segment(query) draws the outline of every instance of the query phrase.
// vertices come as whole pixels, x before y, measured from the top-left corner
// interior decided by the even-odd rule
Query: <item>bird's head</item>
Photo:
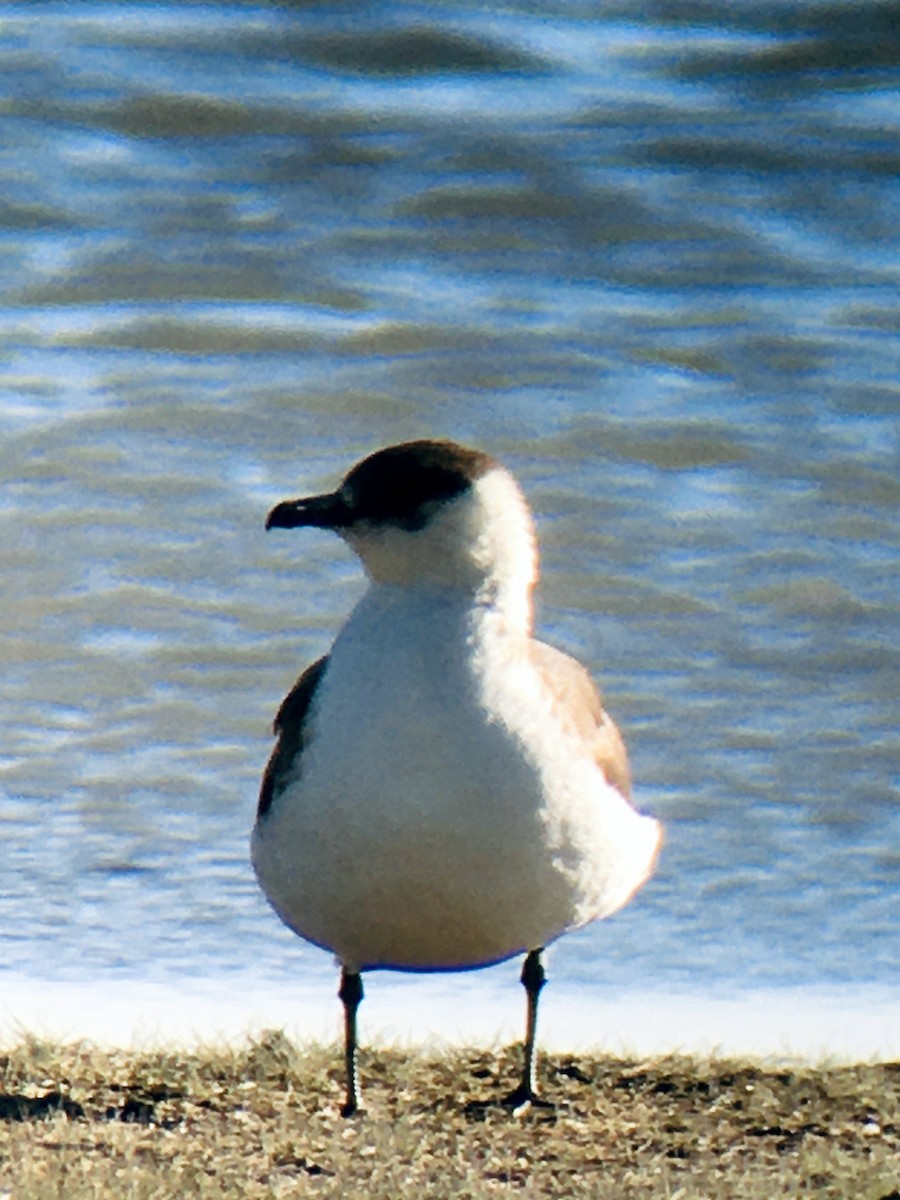
[[[308,527],[329,529],[341,536],[360,558],[368,575],[375,583],[464,589],[504,608],[519,622],[524,618],[512,609],[527,607],[526,624],[530,624],[530,593],[537,575],[537,553],[532,518],[526,502],[512,475],[488,454],[447,441],[421,440],[380,449],[353,467],[335,492],[281,502],[268,514],[266,529]]]

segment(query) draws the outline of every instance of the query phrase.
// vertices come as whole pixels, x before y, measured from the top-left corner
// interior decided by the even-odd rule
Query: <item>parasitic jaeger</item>
[[[527,1016],[523,1076],[506,1103],[516,1111],[537,1103],[534,1057],[538,997],[545,978],[540,952],[561,934],[619,910],[652,872],[662,836],[659,823],[633,809],[626,749],[586,670],[576,660],[533,637],[532,591],[539,573],[531,510],[512,475],[490,455],[449,441],[423,440],[382,448],[355,466],[333,493],[282,502],[269,513],[265,528],[315,527],[335,531],[361,559],[370,585],[338,634],[329,654],[308,667],[281,705],[275,721],[276,744],[264,774],[252,842],[252,862],[262,890],[281,919],[301,937],[334,953],[340,963],[346,1058],[345,1117],[360,1109],[356,1013],[363,994],[362,971],[453,971],[484,967],[523,953]]]

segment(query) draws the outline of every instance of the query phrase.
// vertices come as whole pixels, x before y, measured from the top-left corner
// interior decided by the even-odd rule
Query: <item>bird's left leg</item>
[[[354,1115],[361,1110],[357,1055],[357,1011],[364,994],[361,975],[342,969],[341,980],[338,995],[344,1006],[346,1088],[345,1102],[341,1110],[341,1115],[346,1118]]]

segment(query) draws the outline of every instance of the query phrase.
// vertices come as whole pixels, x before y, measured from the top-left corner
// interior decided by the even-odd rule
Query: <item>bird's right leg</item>
[[[361,1109],[357,1056],[357,1010],[364,996],[361,974],[349,972],[343,968],[338,995],[344,1006],[346,1093],[345,1102],[341,1110],[342,1117],[351,1117]]]
[[[542,948],[530,951],[526,957],[521,974],[521,981],[526,990],[527,998],[527,1017],[522,1080],[517,1088],[504,1099],[503,1103],[515,1113],[523,1112],[530,1107],[553,1108],[552,1104],[540,1098],[537,1093],[535,1063],[538,999],[546,978],[541,958]]]

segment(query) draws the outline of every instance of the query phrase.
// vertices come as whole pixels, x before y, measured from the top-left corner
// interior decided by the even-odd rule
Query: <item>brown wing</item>
[[[274,722],[274,731],[277,736],[277,742],[265,769],[260,791],[257,813],[257,819],[262,818],[269,810],[284,780],[305,747],[307,718],[313,697],[327,667],[328,659],[327,654],[306,669],[299,678],[280,706]]]
[[[588,671],[576,660],[548,644],[533,640],[529,645],[532,660],[553,698],[557,712],[564,723],[581,737],[592,744],[595,758],[609,783],[630,800],[631,794],[631,776],[625,744],[615,724],[603,708],[600,695]]]

